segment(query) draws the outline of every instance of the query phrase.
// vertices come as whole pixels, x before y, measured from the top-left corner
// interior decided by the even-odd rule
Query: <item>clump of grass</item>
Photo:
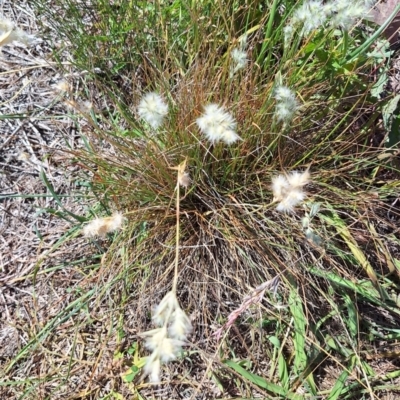
[[[85,2],[58,5],[68,18],[66,26],[53,14],[51,20],[65,37],[80,30],[74,52],[77,66],[92,72],[79,83],[88,91],[93,90],[108,98],[104,111],[83,115],[91,131],[86,151],[73,153],[92,176],[92,190],[106,208],[125,210],[126,228],[116,234],[102,257],[101,279],[108,289],[93,295],[96,303],[121,302],[121,291],[125,300],[119,309],[122,331],[126,325],[124,309],[135,307],[134,325],[137,335],[146,331],[144,345],[153,353],[144,361],[139,363],[139,349],[134,360],[152,381],[159,382],[161,363],[177,358],[191,329],[193,350],[208,360],[197,362],[203,381],[210,373],[221,390],[228,389],[223,381],[238,376],[237,392],[247,397],[250,383],[253,393],[291,398],[302,392],[309,396],[325,396],[322,382],[340,396],[360,390],[373,393],[373,370],[362,357],[362,344],[373,331],[372,324],[361,326],[363,303],[399,318],[387,291],[399,289],[389,274],[397,274],[397,263],[389,271],[382,261],[382,249],[389,244],[398,248],[394,223],[386,216],[399,216],[390,204],[399,185],[395,184],[396,168],[378,161],[382,150],[369,142],[378,117],[366,90],[370,85],[365,73],[370,61],[362,44],[359,48],[360,33],[336,35],[320,21],[311,27],[304,23],[300,36],[288,40],[287,22],[297,18],[300,11],[290,3],[282,13],[275,2],[269,11],[256,1],[244,7],[248,18],[241,18],[233,1],[188,8],[180,3],[163,9],[160,4],[122,3],[116,8],[101,1],[93,18],[91,5]],[[231,68],[231,50],[242,36],[247,37],[246,65]],[[244,298],[252,287],[264,294],[262,282],[276,282],[279,275],[280,286],[274,293]],[[189,372],[176,385],[180,391],[192,384],[194,394],[204,389]],[[108,74],[103,61],[81,53],[84,46],[91,55],[98,45],[112,64]],[[138,83],[131,87],[118,79],[116,70],[129,76],[137,65]],[[230,329],[221,348],[211,337],[221,326]],[[324,368],[333,365],[340,369],[337,379],[326,380]],[[188,362],[168,364],[171,376],[178,376]],[[386,228],[375,234],[370,221],[385,221]],[[157,304],[154,321],[160,326],[151,331],[151,308]],[[136,33],[132,35],[127,16],[134,15]],[[109,47],[92,33],[103,32]],[[78,20],[84,13],[88,20],[83,28]],[[176,168],[184,158],[189,168]],[[150,133],[147,124],[158,131],[157,136]],[[195,315],[191,322],[183,311]],[[355,383],[349,391],[344,382]],[[307,202],[302,188],[307,184]],[[143,388],[141,396],[152,396]],[[170,200],[175,189],[177,202]],[[259,303],[257,312],[249,306]],[[163,93],[168,102],[154,93]],[[266,11],[257,15],[250,10]],[[274,199],[280,202],[276,211]],[[386,183],[381,176],[391,177]]]

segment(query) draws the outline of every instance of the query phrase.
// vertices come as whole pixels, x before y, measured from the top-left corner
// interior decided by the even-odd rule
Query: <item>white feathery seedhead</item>
[[[290,44],[292,40],[294,32],[294,29],[292,25],[290,23],[283,28],[284,38],[284,43],[285,47],[288,47]]]
[[[160,326],[164,325],[166,321],[170,318],[174,310],[180,306],[173,291],[167,293],[155,309],[153,315],[153,320],[156,325]]]
[[[274,96],[277,101],[287,102],[290,101],[296,100],[296,98],[295,93],[288,87],[283,85],[279,85],[275,87],[274,92]]]
[[[329,8],[331,11],[331,16],[330,25],[337,27],[341,27],[345,30],[349,30],[355,23],[359,19],[367,16],[371,7],[371,2],[363,0],[356,0],[350,3],[342,0],[335,0],[325,5],[325,8]]]
[[[246,65],[248,60],[247,58],[247,54],[246,52],[236,48],[234,49],[233,49],[231,53],[231,57],[234,63],[241,68],[244,68]]]
[[[160,95],[154,92],[151,92],[144,95],[140,102],[138,106],[138,112],[140,117],[148,123],[151,127],[155,129],[159,128],[162,124],[164,119],[168,112],[168,105],[165,103]]]
[[[292,212],[295,206],[297,205],[304,200],[305,196],[305,194],[299,189],[291,189],[287,194],[285,198],[278,204],[277,209],[278,211],[285,212]]]
[[[229,113],[222,107],[216,104],[210,104],[205,107],[203,115],[196,120],[196,123],[201,131],[211,143],[222,141],[229,145],[240,139],[240,137],[235,133],[236,126],[236,122],[230,113]]]
[[[286,195],[287,191],[289,187],[289,183],[284,175],[279,175],[272,178],[272,189],[274,197],[273,201],[279,201],[283,199]]]
[[[146,332],[142,335],[147,337],[145,343],[145,347],[153,352],[151,357],[150,357],[149,361],[153,361],[157,357],[164,363],[170,362],[175,359],[181,350],[182,346],[185,344],[183,341],[173,338],[169,338],[167,335],[167,330],[166,326],[161,328]]]
[[[106,231],[104,227],[105,227],[103,219],[99,218],[97,218],[93,220],[83,228],[83,232],[84,236],[88,237],[101,236],[105,236],[107,232]]]
[[[185,345],[185,342],[176,339],[170,338],[165,338],[161,344],[158,350],[162,362],[165,363],[175,360],[179,354],[181,350],[183,345]]]
[[[54,86],[55,89],[61,92],[68,92],[70,91],[70,87],[69,83],[65,80],[61,80],[56,84]]]
[[[240,49],[234,48],[231,53],[232,63],[230,70],[230,77],[232,78],[237,71],[246,67],[248,61],[247,54],[246,52]]]
[[[177,339],[181,340],[185,340],[189,335],[192,329],[192,325],[189,318],[186,314],[181,308],[177,308],[174,313],[172,317],[173,320],[169,328],[169,333],[171,337]]]
[[[125,219],[121,213],[116,213],[110,217],[102,218],[97,218],[92,221],[83,228],[83,234],[88,237],[93,237],[97,236],[101,237],[105,237],[107,233],[115,231],[121,228]]]
[[[157,352],[153,352],[150,357],[149,356],[144,367],[144,374],[149,377],[149,381],[152,383],[159,383],[160,381],[161,369],[161,361],[159,356]]]
[[[108,232],[111,232],[117,230],[121,228],[124,221],[124,218],[122,214],[117,212],[110,217],[108,217]]]
[[[303,172],[294,171],[286,176],[282,175],[279,175],[272,178],[273,201],[278,201],[277,210],[283,212],[292,212],[295,207],[305,199],[305,194],[302,189],[306,185],[310,182],[310,174],[308,169]]]
[[[188,172],[182,172],[184,173],[178,172],[178,184],[183,187],[186,188],[190,185],[191,181],[191,180],[190,176]]]
[[[34,40],[34,36],[30,35],[26,33],[20,29],[15,27],[14,23],[3,16],[0,15],[0,46],[6,45],[11,43],[15,41],[28,45]]]
[[[292,22],[296,25],[303,25],[302,28],[301,34],[304,35],[308,34],[314,30],[325,24],[328,16],[321,0],[307,0],[294,12]]]
[[[159,382],[160,378],[161,368],[162,363],[166,363],[176,359],[185,343],[185,341],[190,333],[192,328],[190,320],[180,307],[174,292],[167,293],[156,308],[153,319],[158,324],[163,326],[140,334],[145,338],[145,347],[153,352],[147,360],[144,370],[144,374],[148,375],[151,382]]]
[[[142,333],[142,336],[146,336],[147,338],[145,342],[145,347],[150,350],[154,351],[161,347],[164,340],[167,336],[167,331],[165,327],[161,327],[163,328],[158,328],[153,330]]]
[[[278,121],[282,121],[289,122],[293,117],[296,111],[298,110],[299,106],[295,93],[289,88],[282,85],[278,85],[274,90],[274,97],[277,101],[275,109],[275,115]]]
[[[290,122],[293,118],[294,114],[294,110],[293,107],[289,107],[287,103],[277,103],[275,109],[275,115],[278,121]]]
[[[310,179],[310,175],[309,170],[305,170],[303,173],[296,171],[292,172],[288,175],[287,179],[291,187],[296,188],[300,188],[304,186],[309,183]]]
[[[221,140],[228,145],[230,145],[239,140],[241,140],[240,136],[233,130],[226,130],[222,132],[221,136]]]

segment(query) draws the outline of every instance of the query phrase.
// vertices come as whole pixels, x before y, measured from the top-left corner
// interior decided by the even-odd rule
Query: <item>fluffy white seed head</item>
[[[196,123],[201,131],[211,143],[222,141],[229,145],[240,139],[240,137],[235,133],[236,126],[236,122],[230,113],[229,113],[222,107],[216,104],[210,104],[205,107],[203,115],[196,120]]]
[[[278,201],[277,210],[283,212],[292,212],[295,207],[305,199],[305,194],[302,188],[310,182],[310,174],[308,169],[303,172],[296,171],[292,172],[286,176],[282,175],[279,175],[272,178],[273,201]]]
[[[324,7],[331,10],[331,14],[330,25],[337,27],[341,27],[345,30],[349,30],[355,23],[359,19],[363,18],[367,16],[371,7],[371,3],[368,1],[361,0],[356,0],[350,3],[343,0],[337,0],[329,3]]]
[[[144,367],[144,374],[149,377],[149,381],[152,383],[159,383],[160,381],[161,369],[161,361],[159,356],[157,352],[153,352],[149,358],[148,358]]]
[[[292,25],[290,24],[288,25],[287,25],[283,28],[284,38],[284,43],[285,47],[288,47],[290,44],[292,40],[294,32],[294,29]]]
[[[300,188],[309,183],[310,179],[310,175],[309,170],[305,170],[304,172],[300,172],[296,171],[292,172],[288,175],[287,179],[291,187],[296,188]]]
[[[173,291],[167,293],[155,309],[153,315],[153,320],[156,325],[161,326],[165,324],[169,319],[175,309],[179,307],[179,304]]]
[[[184,172],[182,173],[178,172],[178,184],[183,187],[186,188],[190,185],[191,181],[191,180],[190,176],[188,172]]]
[[[152,352],[151,356],[147,359],[144,371],[147,376],[148,374],[150,382],[159,382],[162,363],[167,363],[176,359],[185,343],[187,336],[191,333],[192,326],[189,318],[180,307],[174,292],[172,291],[167,293],[156,308],[153,316],[153,320],[162,327],[141,333],[141,336],[145,337],[145,347]]]
[[[172,317],[172,322],[169,328],[169,333],[171,337],[177,339],[182,340],[186,340],[192,329],[192,325],[189,318],[186,314],[181,308],[177,308],[174,313]]]
[[[248,60],[246,52],[240,49],[234,48],[231,53],[232,63],[230,70],[230,77],[233,77],[234,74],[241,69],[245,68],[247,64]]]
[[[274,96],[277,101],[287,102],[288,101],[292,101],[296,99],[295,93],[288,87],[283,85],[279,85],[275,87],[274,92]]]
[[[274,96],[277,101],[275,109],[275,115],[278,121],[282,121],[289,122],[293,117],[295,113],[299,108],[299,104],[297,100],[294,92],[289,88],[282,85],[280,85],[275,88],[274,92]]]
[[[305,196],[305,194],[299,189],[295,189],[293,188],[288,191],[286,195],[278,205],[276,210],[283,212],[292,212],[295,206],[297,205],[304,200]]]
[[[183,341],[171,338],[165,338],[161,344],[160,348],[158,349],[160,356],[162,362],[165,363],[175,360],[179,354],[181,350],[183,345],[185,344]]]
[[[142,336],[146,336],[147,338],[145,342],[145,347],[153,352],[161,347],[164,340],[167,336],[167,331],[165,327],[161,327],[163,328],[159,328],[143,333]]]
[[[68,92],[70,91],[70,87],[69,83],[65,80],[62,80],[60,81],[54,85],[54,87],[57,91],[62,92]]]
[[[26,33],[20,29],[15,27],[14,23],[6,18],[0,15],[0,46],[6,45],[11,43],[15,41],[28,45],[34,40],[34,36],[30,35]]]
[[[294,111],[293,107],[288,106],[287,103],[277,103],[275,109],[275,115],[278,121],[290,122],[293,118],[294,114]]]
[[[97,236],[101,237],[105,237],[107,233],[115,231],[121,228],[125,219],[121,213],[116,213],[110,217],[102,218],[97,218],[93,220],[83,228],[83,234],[88,237],[93,237]]]
[[[144,95],[140,102],[138,106],[138,110],[139,116],[149,124],[152,128],[156,129],[160,127],[163,123],[164,119],[168,112],[168,106],[159,94],[151,92]]]
[[[292,23],[296,25],[302,25],[301,35],[306,35],[323,25],[324,25],[328,17],[328,16],[321,0],[308,0],[303,3],[300,7],[296,9],[293,15]]]
[[[278,201],[282,200],[285,196],[289,187],[289,183],[284,175],[279,175],[272,178],[272,188],[274,199],[274,201]]]

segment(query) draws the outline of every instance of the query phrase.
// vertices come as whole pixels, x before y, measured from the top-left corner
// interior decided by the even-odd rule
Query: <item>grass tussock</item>
[[[88,71],[79,80],[79,92],[64,91],[65,99],[76,104],[91,99],[93,107],[73,107],[77,126],[84,123],[85,149],[71,152],[81,167],[82,175],[90,178],[91,195],[99,204],[88,212],[86,224],[77,225],[91,240],[93,252],[101,253],[101,262],[80,284],[79,310],[89,303],[96,314],[105,309],[108,339],[124,342],[130,351],[120,348],[113,357],[124,360],[108,385],[90,380],[80,398],[129,398],[178,398],[183,392],[190,398],[276,398],[373,399],[386,390],[396,390],[388,381],[400,375],[397,365],[388,361],[385,374],[381,374],[370,353],[380,354],[379,343],[397,351],[399,311],[397,303],[400,261],[398,193],[399,171],[390,148],[384,147],[385,132],[379,121],[381,104],[370,93],[373,83],[371,73],[376,60],[367,53],[375,46],[376,27],[366,24],[362,30],[354,26],[367,7],[359,1],[353,15],[340,15],[346,11],[338,1],[311,25],[301,6],[312,14],[322,3],[314,0],[303,4],[225,1],[189,3],[177,2],[59,2],[53,10],[45,9],[46,2],[36,1],[38,12],[42,12],[63,39],[77,69]],[[8,361],[6,372],[11,374],[31,353],[49,345],[49,337],[35,333],[16,359]],[[77,333],[90,330],[91,322],[71,317]],[[79,369],[82,361],[71,357],[68,368]],[[57,383],[65,364],[48,379]],[[48,335],[57,334],[56,325],[45,328]],[[100,343],[99,363],[108,344]],[[146,375],[160,386],[146,382]],[[57,387],[50,396],[57,397]]]

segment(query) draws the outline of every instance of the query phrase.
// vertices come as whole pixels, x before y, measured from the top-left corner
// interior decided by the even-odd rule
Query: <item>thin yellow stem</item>
[[[180,187],[179,182],[177,182],[176,191],[176,239],[175,260],[174,278],[173,282],[172,291],[176,294],[177,285],[178,279],[178,269],[179,253],[180,231]]]

